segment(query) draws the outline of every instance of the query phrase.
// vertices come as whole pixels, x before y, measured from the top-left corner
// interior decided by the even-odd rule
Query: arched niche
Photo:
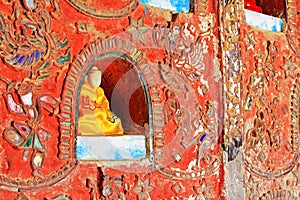
[[[142,159],[146,163],[153,160],[153,117],[149,90],[143,69],[141,64],[142,58],[139,53],[135,48],[134,44],[122,38],[116,38],[105,39],[104,41],[98,40],[86,46],[74,59],[68,71],[62,95],[60,126],[60,151],[59,155],[61,158],[70,157],[85,161],[93,161],[111,164],[123,160],[135,162]],[[86,75],[93,66],[102,71],[102,81],[101,86],[109,103],[110,110],[118,117],[119,117],[124,125],[124,134],[118,135],[102,135],[84,136],[80,135],[78,128],[79,106],[81,90],[84,84]],[[85,157],[88,153],[92,156]],[[65,149],[70,149],[70,151],[65,151]]]
[[[78,91],[76,96],[75,121],[75,128],[77,135],[77,148],[76,155],[78,159],[85,160],[135,160],[147,157],[149,151],[146,139],[149,134],[149,121],[151,114],[151,105],[146,82],[140,70],[136,65],[135,61],[125,54],[118,52],[110,52],[105,54],[101,54],[89,62],[83,72],[79,79]],[[123,134],[111,135],[107,135],[100,133],[96,135],[82,132],[80,128],[80,117],[85,114],[80,113],[82,87],[86,81],[86,77],[92,68],[96,68],[102,72],[102,80],[100,86],[103,90],[106,97],[110,105],[110,109],[113,114],[121,120],[123,130]]]

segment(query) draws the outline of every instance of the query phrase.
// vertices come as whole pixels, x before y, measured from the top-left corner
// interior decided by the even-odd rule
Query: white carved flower
[[[150,179],[149,177],[144,180],[145,181],[138,180],[138,183],[136,187],[134,188],[134,192],[139,195],[139,199],[142,200],[151,200],[150,193],[154,188],[154,187],[150,185]]]
[[[290,57],[288,58],[287,58],[284,66],[283,67],[284,71],[285,69],[285,74],[287,78],[289,76],[292,77],[294,76],[294,72],[296,68],[295,64],[294,63],[292,58]]]

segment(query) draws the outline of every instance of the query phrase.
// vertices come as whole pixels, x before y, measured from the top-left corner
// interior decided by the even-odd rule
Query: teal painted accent
[[[86,150],[85,146],[84,146],[80,144],[78,145],[77,146],[76,151],[77,149],[76,154],[77,152],[77,157],[80,158],[88,156],[88,154]]]
[[[57,59],[56,60],[57,63],[62,64],[66,62],[70,61],[71,53],[70,54],[70,49],[69,49],[66,56],[64,58],[63,56]]]
[[[23,147],[26,148],[28,148],[32,146],[33,134],[31,134],[25,143]]]
[[[44,69],[49,67],[50,65],[50,63],[49,62],[45,62],[47,63],[43,64],[42,68]]]
[[[7,28],[6,25],[4,18],[0,12],[0,21],[1,19],[0,26],[0,30],[3,34],[5,32],[3,31]],[[1,25],[1,24],[4,26],[3,28]]]
[[[38,80],[44,79],[50,76],[48,75],[44,75],[37,78],[40,79]]]
[[[122,158],[122,157],[119,152],[115,152],[114,160],[121,160]]]
[[[39,149],[42,150],[44,149],[40,142],[40,141],[37,134],[35,134],[34,145],[34,147]]]
[[[61,48],[63,48],[67,46],[68,45],[68,41],[67,38],[65,42],[58,41],[57,43],[57,47],[58,46]]]
[[[137,150],[133,150],[130,152],[132,157],[135,159],[137,159],[142,158],[146,156],[146,151],[145,150],[135,149]]]
[[[33,39],[29,40],[31,43],[37,43],[37,40]]]

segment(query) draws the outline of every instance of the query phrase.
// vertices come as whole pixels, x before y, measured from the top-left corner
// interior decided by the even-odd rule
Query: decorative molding
[[[299,2],[297,5],[297,0],[286,0],[286,5],[287,31],[286,36],[287,34],[287,38],[291,47],[298,56],[300,56],[300,48],[299,50],[300,42],[300,33],[299,29],[300,17],[299,12],[300,8],[297,6],[299,6]]]
[[[138,6],[139,4],[138,0],[127,0],[129,1],[123,8],[114,10],[112,9],[107,10],[103,10],[95,5],[92,4],[96,4],[92,2],[94,1],[89,2],[82,0],[68,0],[68,1],[74,8],[83,13],[94,17],[101,18],[118,18],[130,15]],[[121,2],[119,1],[115,1],[115,3]]]

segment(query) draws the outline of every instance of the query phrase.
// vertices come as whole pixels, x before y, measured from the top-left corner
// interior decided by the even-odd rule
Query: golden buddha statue
[[[123,135],[123,129],[121,124],[121,120],[114,115],[110,110],[109,103],[104,93],[104,90],[100,87],[101,81],[102,73],[96,66],[92,66],[85,78],[85,81],[82,87],[80,94],[79,107],[78,130],[78,135],[87,136],[112,135]]]

